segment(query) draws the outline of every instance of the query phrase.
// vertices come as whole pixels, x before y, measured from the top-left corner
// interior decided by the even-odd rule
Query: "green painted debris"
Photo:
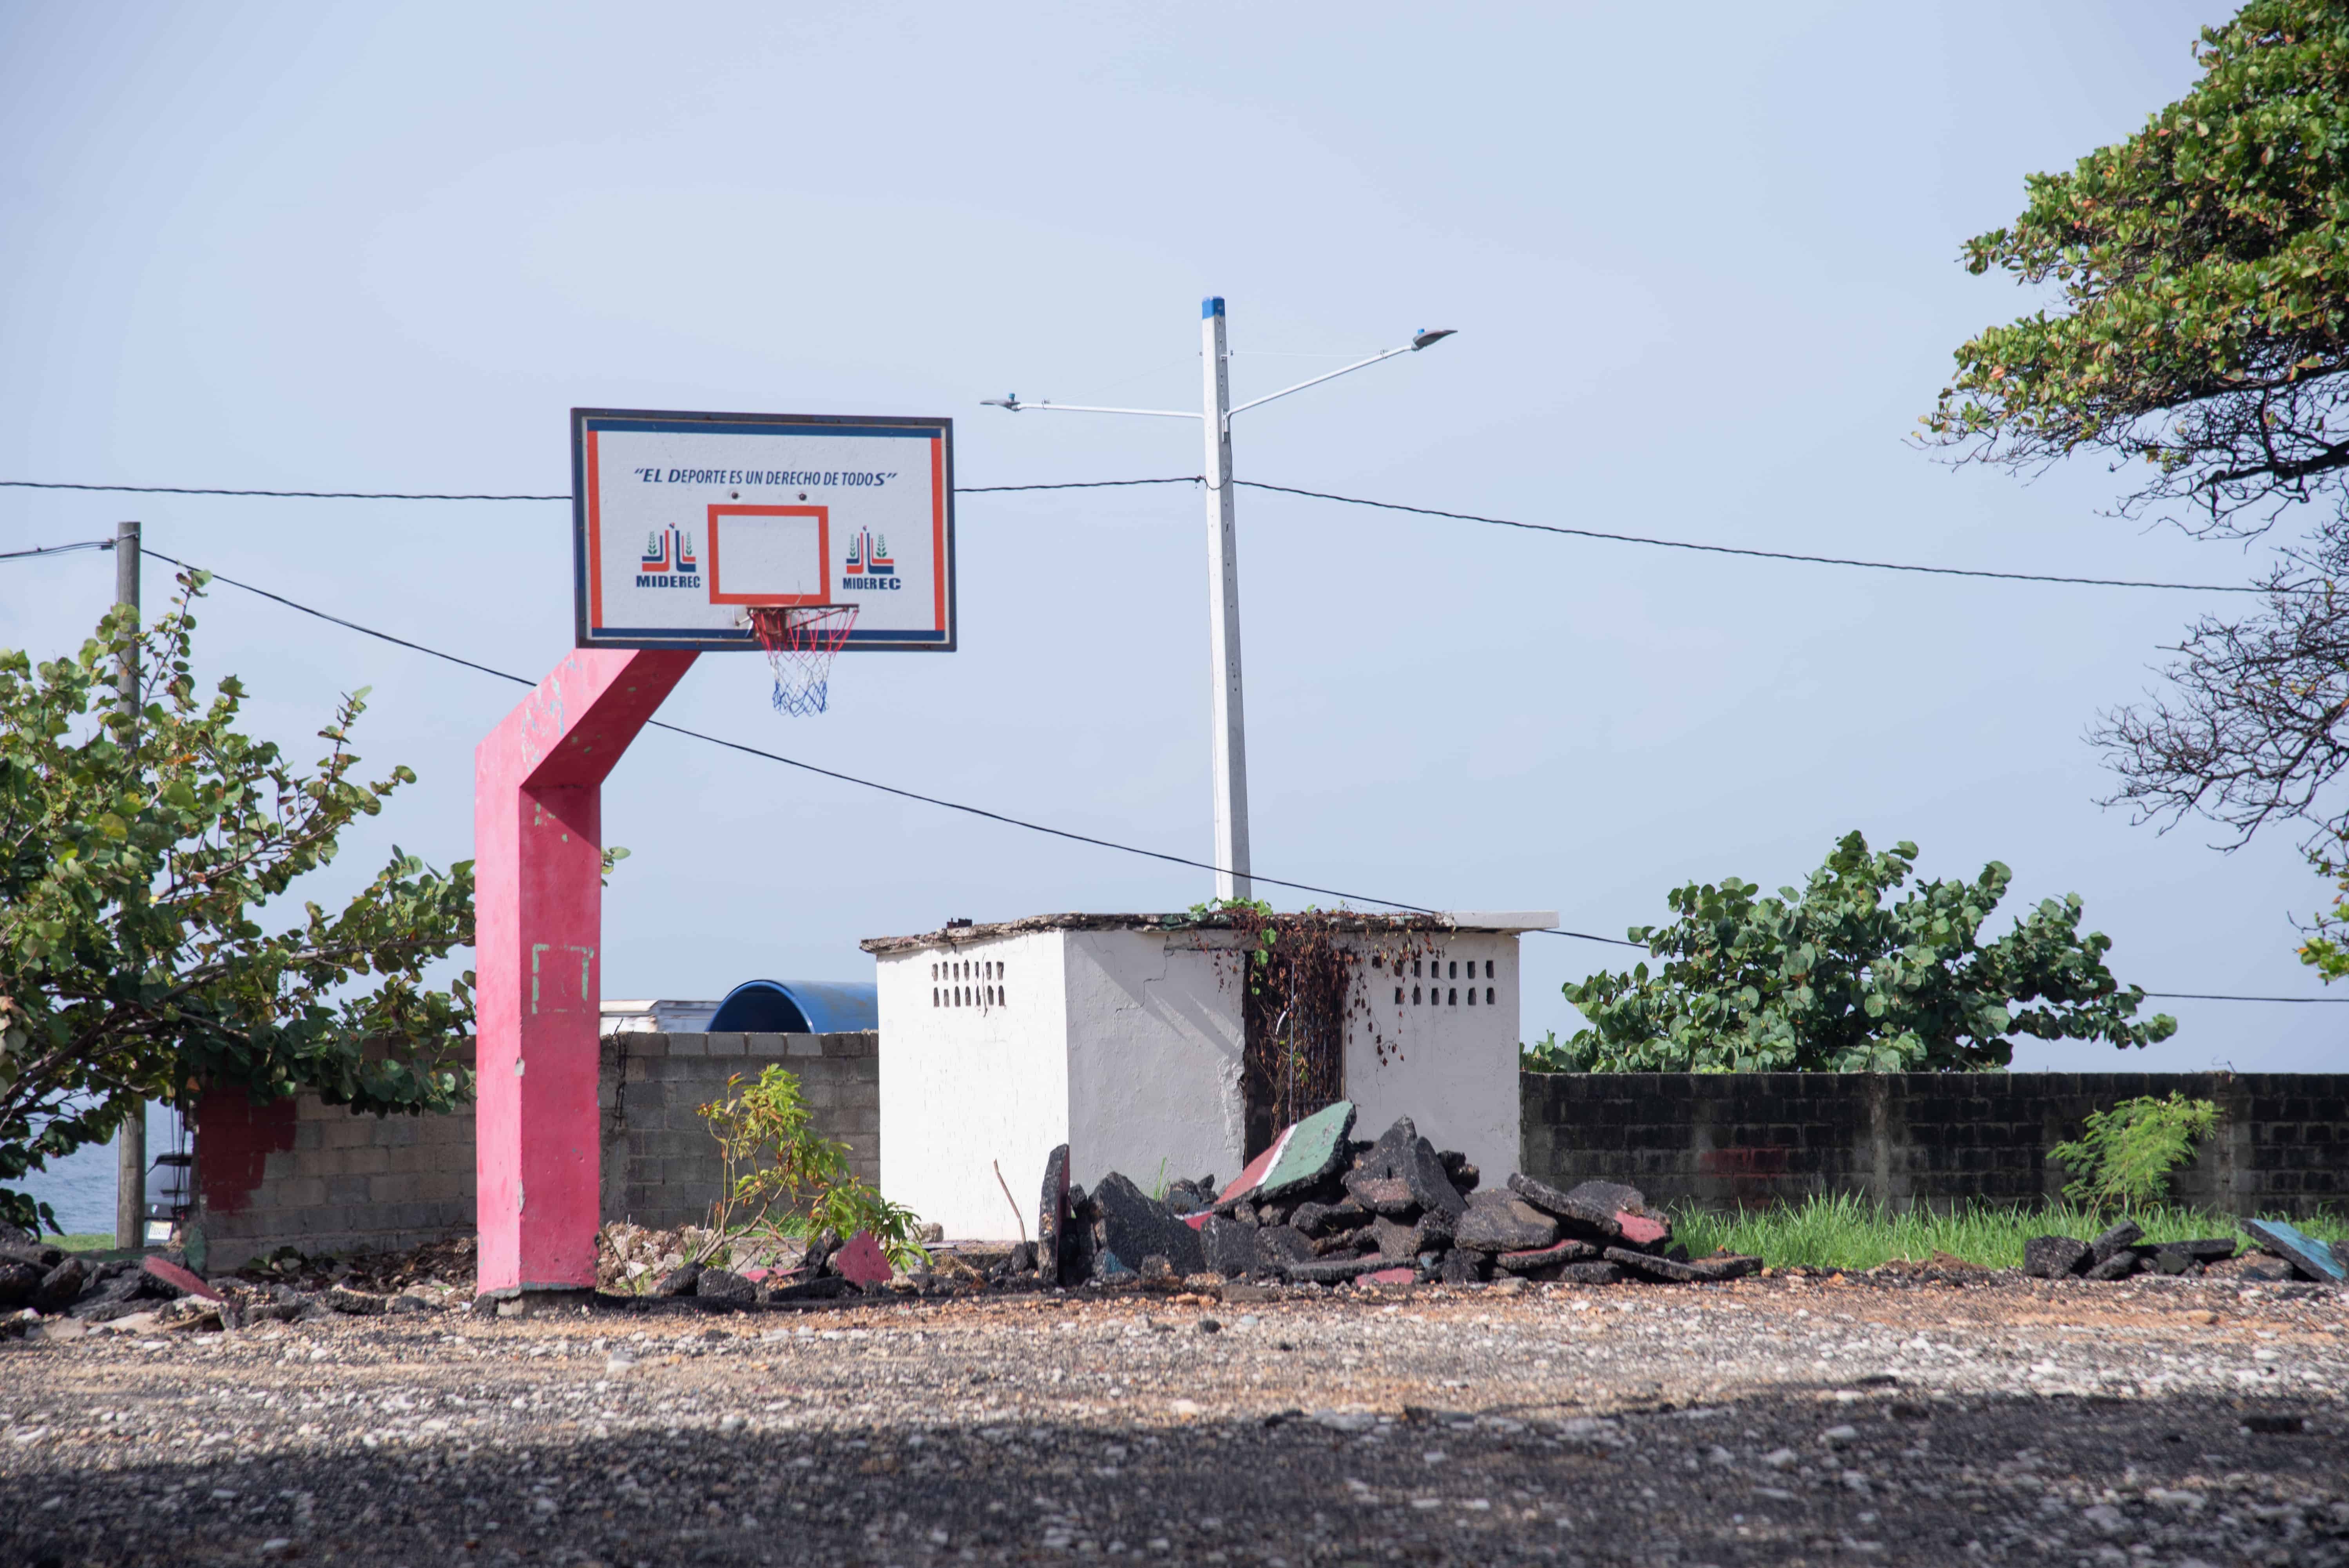
[[[1295,1124],[1281,1152],[1254,1196],[1262,1201],[1312,1185],[1335,1171],[1346,1156],[1347,1141],[1357,1116],[1354,1103],[1341,1099]]]

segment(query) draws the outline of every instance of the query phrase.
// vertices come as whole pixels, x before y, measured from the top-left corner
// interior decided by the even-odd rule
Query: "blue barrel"
[[[877,987],[873,982],[823,982],[756,979],[740,984],[729,993],[707,1025],[709,1032],[787,1033],[829,1033],[867,1031],[877,1029]]]

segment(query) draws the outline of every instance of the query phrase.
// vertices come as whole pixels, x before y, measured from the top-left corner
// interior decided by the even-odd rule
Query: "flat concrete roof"
[[[1010,921],[959,924],[920,934],[868,938],[858,944],[865,952],[879,954],[969,944],[1049,931],[1231,931],[1235,924],[1228,916],[1214,913],[1200,916],[1186,912],[1173,913],[1068,913],[1031,916]],[[1512,911],[1381,914],[1340,912],[1329,915],[1333,929],[1368,933],[1452,931],[1487,934],[1515,934],[1557,925],[1557,912]]]

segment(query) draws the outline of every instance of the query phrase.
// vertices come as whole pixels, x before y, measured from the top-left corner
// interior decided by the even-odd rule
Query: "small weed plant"
[[[712,1228],[723,1235],[750,1243],[813,1237],[828,1230],[844,1238],[867,1230],[895,1264],[907,1267],[927,1260],[915,1235],[919,1221],[910,1210],[888,1201],[850,1171],[847,1146],[819,1135],[796,1075],[771,1064],[752,1082],[737,1073],[728,1080],[727,1096],[698,1109],[721,1150],[725,1170],[725,1189],[712,1209]]]
[[[2066,1197],[2092,1207],[2135,1209],[2161,1200],[2173,1172],[2191,1157],[2195,1143],[2215,1128],[2220,1110],[2212,1101],[2187,1099],[2175,1090],[2167,1099],[2147,1096],[2119,1103],[2107,1111],[2088,1114],[2081,1139],[2055,1145],[2049,1154],[2076,1178],[2064,1188]]]

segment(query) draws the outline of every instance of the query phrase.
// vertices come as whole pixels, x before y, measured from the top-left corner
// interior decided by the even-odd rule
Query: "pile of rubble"
[[[1342,1100],[1287,1129],[1231,1185],[1216,1191],[1213,1178],[1175,1182],[1157,1200],[1117,1171],[1103,1177],[1090,1192],[1070,1184],[1068,1146],[1056,1149],[1047,1161],[1034,1253],[1038,1277],[1045,1285],[1205,1276],[1319,1284],[1484,1282],[1498,1276],[1587,1284],[1719,1282],[1759,1270],[1761,1259],[1727,1254],[1695,1260],[1672,1242],[1670,1220],[1652,1212],[1636,1188],[1590,1181],[1564,1192],[1519,1173],[1487,1190],[1477,1169],[1457,1151],[1438,1150],[1403,1117],[1371,1142],[1351,1140],[1356,1107]]]
[[[781,1238],[750,1243],[714,1229],[689,1226],[661,1232],[623,1221],[604,1225],[598,1236],[598,1287],[660,1297],[692,1297],[707,1303],[739,1305],[830,1299],[888,1284],[895,1272],[876,1241],[863,1231],[845,1242],[829,1230],[811,1239]]]
[[[266,1321],[315,1320],[334,1312],[363,1315],[434,1310],[458,1289],[438,1278],[462,1262],[464,1295],[471,1295],[471,1243],[469,1238],[378,1261],[377,1278],[366,1259],[324,1266],[294,1254],[251,1265],[238,1274],[203,1278],[171,1254],[93,1259],[55,1247],[15,1227],[0,1227],[0,1336],[20,1337],[60,1320],[85,1327],[162,1328],[233,1327]],[[415,1287],[396,1295],[387,1293],[401,1284]]]
[[[2076,1277],[2114,1282],[2140,1274],[2199,1276],[2211,1265],[2236,1257],[2239,1243],[2233,1235],[2156,1243],[2145,1242],[2143,1230],[2134,1220],[2123,1219],[2089,1242],[2054,1233],[2033,1238],[2024,1246],[2024,1274],[2033,1277],[2054,1279]],[[2319,1242],[2283,1222],[2246,1220],[2241,1226],[2263,1250],[2283,1260],[2303,1279],[2339,1284],[2349,1277],[2349,1245]]]

